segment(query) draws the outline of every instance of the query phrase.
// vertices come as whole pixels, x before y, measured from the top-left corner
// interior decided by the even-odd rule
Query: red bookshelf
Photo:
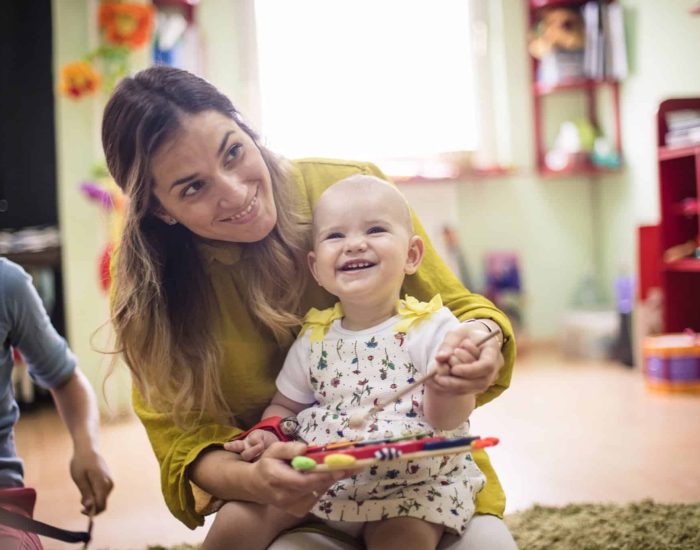
[[[659,259],[671,248],[694,240],[696,246],[700,245],[700,224],[698,212],[698,202],[700,195],[700,144],[673,147],[666,144],[666,135],[668,131],[667,114],[674,111],[689,110],[700,110],[700,98],[667,99],[660,104],[657,114],[657,151],[660,202],[659,245]],[[661,261],[660,281],[664,296],[664,326],[666,332],[678,332],[688,328],[700,332],[700,258],[690,256],[670,261]]]
[[[619,171],[619,169],[602,169],[587,163],[565,170],[557,171],[548,169],[545,163],[547,148],[545,133],[546,102],[549,96],[565,93],[570,94],[578,94],[585,103],[585,115],[596,128],[600,128],[598,92],[603,87],[609,88],[612,114],[612,135],[608,135],[617,151],[621,156],[622,147],[620,120],[619,82],[609,78],[600,79],[582,78],[564,80],[553,84],[538,82],[538,74],[541,61],[531,56],[531,91],[534,121],[534,138],[537,172],[544,177],[576,176],[580,175],[593,177]],[[588,0],[526,0],[527,18],[530,30],[534,28],[543,10],[550,8],[569,8],[580,9]],[[607,0],[608,4],[615,0]]]

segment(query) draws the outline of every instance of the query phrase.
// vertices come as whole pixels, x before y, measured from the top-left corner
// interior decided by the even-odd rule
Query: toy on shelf
[[[700,336],[691,330],[682,333],[666,334],[645,338],[643,343],[644,371],[647,387],[654,391],[674,393],[700,393]]]
[[[535,58],[541,59],[557,49],[566,50],[579,50],[583,48],[585,41],[583,20],[581,14],[577,9],[565,8],[552,8],[542,10],[530,37],[529,52]]]
[[[447,438],[442,436],[428,437],[424,434],[414,434],[408,436],[378,440],[358,441],[343,440],[320,446],[310,446],[305,454],[295,457],[291,463],[293,468],[300,471],[322,472],[336,470],[348,470],[361,469],[381,463],[401,460],[405,461],[434,456],[464,453],[496,445],[500,441],[493,437],[483,438],[476,436],[453,438]]]

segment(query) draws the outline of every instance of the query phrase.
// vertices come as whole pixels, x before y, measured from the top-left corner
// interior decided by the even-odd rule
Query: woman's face
[[[166,222],[177,221],[202,238],[230,242],[257,242],[269,234],[278,219],[274,200],[270,173],[257,146],[251,137],[240,128],[235,121],[216,111],[206,111],[195,115],[186,115],[182,118],[180,130],[155,153],[151,166],[154,183],[153,193],[161,204],[155,214]]]

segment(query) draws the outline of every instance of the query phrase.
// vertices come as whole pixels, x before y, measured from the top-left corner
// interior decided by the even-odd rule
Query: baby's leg
[[[272,506],[246,502],[227,502],[217,513],[214,521],[200,550],[229,550],[233,548],[244,548],[248,550],[266,549],[281,531],[291,528],[300,523],[304,519],[292,515]]]
[[[364,536],[367,550],[383,550],[389,548],[399,548],[403,550],[418,550],[435,549],[444,531],[443,526],[428,522],[417,518],[407,517],[397,517],[374,522],[368,522],[365,527]]]

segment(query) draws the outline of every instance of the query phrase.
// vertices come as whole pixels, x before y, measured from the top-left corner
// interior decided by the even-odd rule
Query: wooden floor
[[[544,350],[525,353],[518,361],[511,389],[497,400],[472,414],[472,431],[477,434],[499,436],[502,443],[490,453],[508,495],[508,513],[538,503],[555,505],[576,501],[628,502],[650,497],[662,502],[700,502],[700,396],[660,395],[646,391],[640,372],[613,363],[589,362],[565,362],[557,352]],[[107,511],[96,519],[92,549],[143,549],[149,544],[171,544],[202,541],[205,530],[190,531],[171,517],[162,500],[159,489],[159,473],[144,431],[136,419],[102,426],[102,447],[117,483]],[[27,484],[39,488],[36,518],[69,529],[82,530],[87,522],[79,515],[79,497],[67,474],[71,446],[64,427],[50,409],[24,415],[17,428],[17,446],[25,461]],[[47,549],[78,548],[43,539]]]

